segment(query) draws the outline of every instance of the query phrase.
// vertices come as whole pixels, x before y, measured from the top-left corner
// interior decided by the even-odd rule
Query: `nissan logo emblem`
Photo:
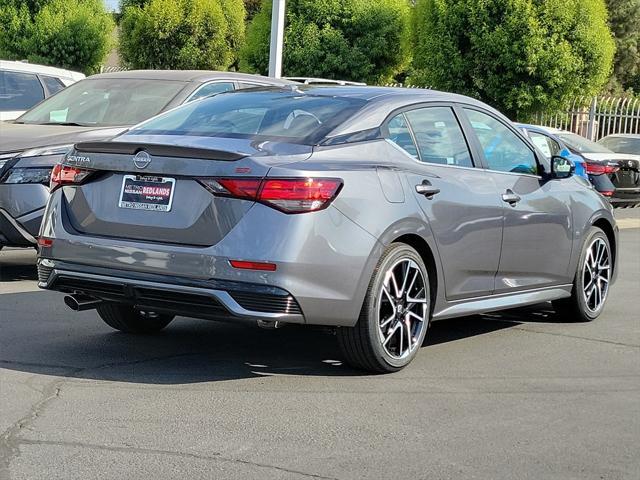
[[[151,161],[151,157],[146,151],[142,150],[141,150],[134,155],[133,160],[134,165],[139,169],[143,169],[147,167]]]

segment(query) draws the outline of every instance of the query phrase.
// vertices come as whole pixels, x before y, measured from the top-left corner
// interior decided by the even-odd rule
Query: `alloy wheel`
[[[609,248],[606,243],[602,238],[596,238],[591,244],[588,249],[583,268],[583,293],[586,306],[590,312],[597,312],[605,302],[608,291],[611,273],[611,268]]]
[[[419,346],[419,342],[423,337],[423,331],[428,327],[429,303],[429,284],[418,264],[412,259],[405,258],[397,261],[386,271],[380,293],[378,297],[378,332],[381,345],[386,353],[394,359],[403,359],[410,355]]]

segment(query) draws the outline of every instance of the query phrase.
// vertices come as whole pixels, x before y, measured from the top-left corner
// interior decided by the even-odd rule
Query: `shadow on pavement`
[[[60,295],[49,291],[0,295],[0,367],[12,370],[77,378],[153,384],[186,384],[279,375],[328,376],[345,377],[367,375],[343,365],[335,337],[324,330],[309,327],[291,326],[276,330],[263,330],[256,327],[178,318],[161,333],[149,336],[134,336],[112,331],[92,311],[79,313],[68,311],[62,304]],[[435,322],[430,329],[424,347],[457,341],[511,327],[526,321],[558,321],[549,309],[523,309],[496,314]]]
[[[35,252],[31,249],[10,250],[6,249],[0,250],[0,282],[6,282],[30,280],[37,280],[37,273],[35,256]]]

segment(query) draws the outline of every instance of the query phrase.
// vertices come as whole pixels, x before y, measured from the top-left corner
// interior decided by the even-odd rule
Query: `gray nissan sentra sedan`
[[[339,344],[349,364],[374,372],[393,372],[407,365],[419,351],[431,321],[549,301],[569,320],[588,321],[600,316],[616,273],[617,229],[609,202],[573,174],[570,161],[555,156],[548,164],[522,134],[500,112],[466,97],[433,91],[362,87],[311,87],[301,86],[221,94],[174,110],[143,123],[110,141],[80,143],[52,173],[52,192],[39,238],[39,286],[67,293],[64,301],[74,310],[94,309],[113,328],[130,333],[153,333],[165,327],[177,315],[232,321],[251,320],[265,326],[292,323],[335,327]]]

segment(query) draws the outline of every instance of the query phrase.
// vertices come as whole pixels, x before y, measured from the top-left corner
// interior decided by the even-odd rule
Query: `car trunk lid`
[[[87,181],[80,185],[63,187],[63,205],[67,227],[77,234],[140,241],[205,247],[215,245],[234,227],[254,204],[252,200],[213,195],[201,181],[211,178],[264,178],[272,166],[306,159],[312,153],[310,146],[227,138],[213,139],[209,137],[180,142],[175,141],[160,143],[161,138],[136,138],[136,142],[126,141],[79,143],[65,161],[66,165],[93,171]]]

